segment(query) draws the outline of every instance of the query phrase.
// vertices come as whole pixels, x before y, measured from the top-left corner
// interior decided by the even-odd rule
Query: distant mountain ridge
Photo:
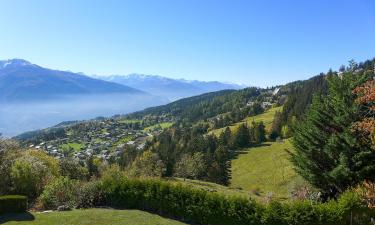
[[[48,69],[39,66],[22,59],[0,60],[0,101],[4,102],[43,100],[57,98],[67,95],[79,95],[98,94],[115,93],[138,94],[147,94],[142,91],[129,87],[115,83],[92,78],[81,74],[71,72]]]
[[[208,81],[210,82],[193,80],[178,79],[174,79],[161,76],[157,75],[129,74],[130,75],[122,75],[100,76],[94,76],[95,78],[117,83],[141,90],[156,95],[168,98],[171,101],[187,97],[189,97],[205,93],[229,89],[233,89],[237,90],[247,87],[244,85],[240,85],[215,81]]]
[[[143,109],[147,107],[168,103],[168,100],[124,85],[92,78],[80,73],[76,73],[65,71],[54,70],[42,67],[22,59],[0,60],[0,132],[5,136],[12,136],[30,130],[45,128],[66,121],[84,120],[104,116],[111,116],[115,114],[121,114],[128,113]]]

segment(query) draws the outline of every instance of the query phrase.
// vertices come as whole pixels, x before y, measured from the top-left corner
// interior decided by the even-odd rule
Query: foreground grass
[[[285,150],[293,150],[291,143],[287,140],[284,142],[274,142],[266,143],[259,147],[248,148],[238,155],[236,159],[232,160],[232,171],[231,188],[239,188],[245,191],[249,191],[260,197],[264,197],[272,193],[274,197],[282,200],[289,199],[291,188],[295,185],[303,182],[302,178],[295,173],[291,164],[288,159],[289,155]]]
[[[187,224],[178,221],[164,218],[160,216],[137,210],[125,210],[103,209],[88,209],[84,210],[76,210],[64,212],[35,213],[33,213],[0,215],[0,224],[4,223],[5,225],[19,224],[42,225],[110,225],[149,225],[185,225]]]
[[[275,113],[278,111],[282,111],[282,106],[278,107],[276,107],[272,108],[261,114],[255,116],[247,117],[241,121],[237,123],[235,123],[229,126],[229,128],[233,131],[240,125],[244,123],[246,123],[249,127],[253,121],[258,122],[262,121],[263,122],[265,126],[267,131],[269,131],[272,125]],[[217,136],[221,134],[221,133],[226,127],[222,128],[221,128],[210,131],[209,133]]]

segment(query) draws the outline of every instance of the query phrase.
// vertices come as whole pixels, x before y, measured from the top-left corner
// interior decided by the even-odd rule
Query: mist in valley
[[[123,94],[104,94],[102,95],[85,95],[63,96],[57,99],[51,100],[0,103],[0,133],[6,137],[11,137],[22,133],[28,131],[50,127],[64,121],[84,120],[91,119],[102,116],[107,117],[119,114],[125,114],[149,107],[167,103],[167,100],[159,97],[147,95]]]

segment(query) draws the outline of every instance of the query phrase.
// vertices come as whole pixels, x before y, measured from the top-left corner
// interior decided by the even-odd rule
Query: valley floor
[[[107,224],[116,225],[124,224],[129,225],[186,225],[188,224],[171,219],[167,219],[157,215],[137,210],[125,210],[103,209],[86,209],[84,210],[77,210],[62,212],[34,213],[12,214],[0,215],[0,224],[13,225],[17,224],[44,225],[109,225]]]

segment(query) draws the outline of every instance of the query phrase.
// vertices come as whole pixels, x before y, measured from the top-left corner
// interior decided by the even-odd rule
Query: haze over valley
[[[375,0],[258,1],[190,0],[135,1],[113,0],[109,1],[75,0],[54,1],[42,0],[0,0],[0,120],[0,224],[9,225],[318,225],[375,225]]]
[[[244,87],[239,85],[216,82],[204,82],[172,79],[159,76],[136,75],[120,76],[100,76],[92,77],[77,73],[47,69],[22,59],[0,60],[0,132],[5,136],[13,136],[23,132],[52,126],[64,121],[92,119],[96,117],[108,117],[118,114],[125,114],[153,106],[161,105],[181,98],[224,89],[238,89]]]

